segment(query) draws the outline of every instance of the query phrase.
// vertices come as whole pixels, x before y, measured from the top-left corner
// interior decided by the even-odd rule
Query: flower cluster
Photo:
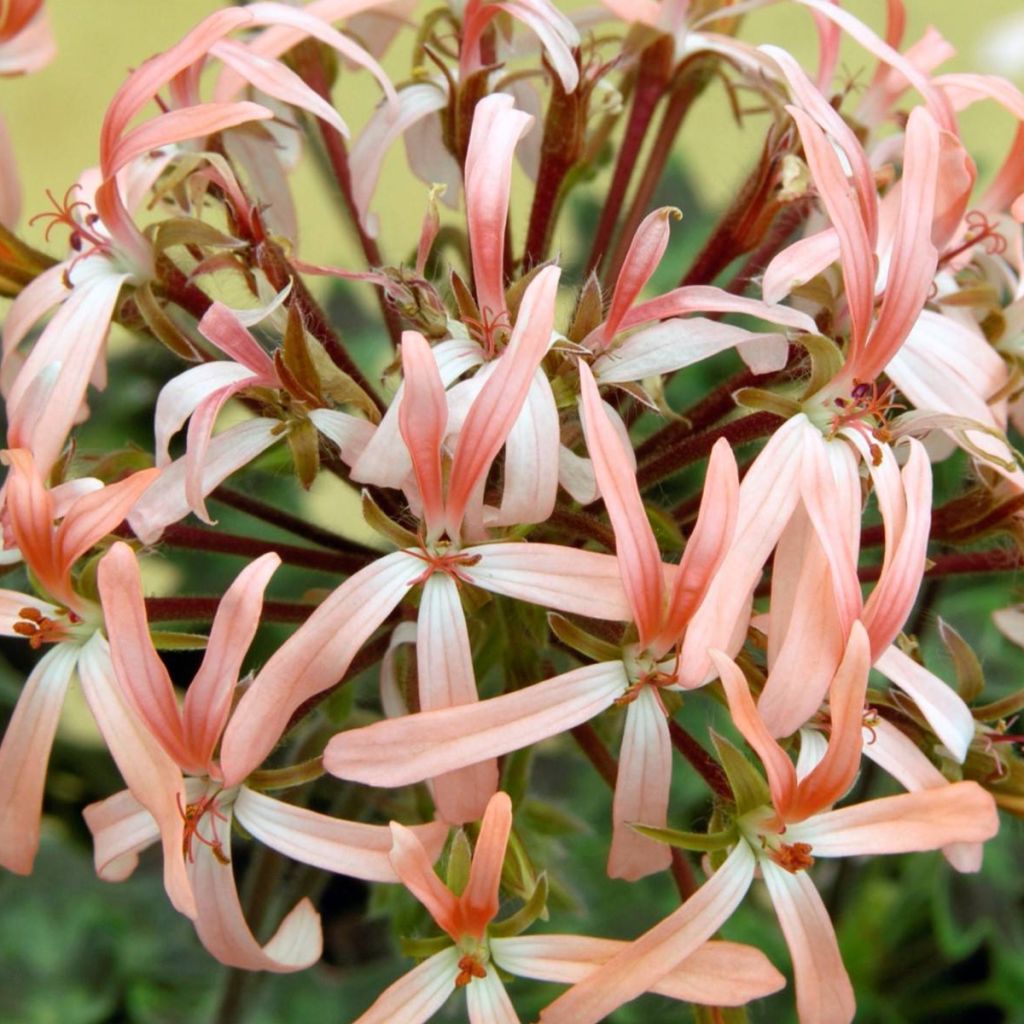
[[[981,704],[982,670],[967,641],[939,620],[958,674],[955,687],[926,667],[914,634],[927,613],[922,581],[1019,567],[1016,548],[977,545],[1000,534],[1024,543],[1024,474],[1006,430],[1024,427],[1019,397],[1024,334],[1024,94],[995,76],[941,73],[952,48],[935,30],[903,48],[904,5],[891,0],[884,39],[829,0],[792,0],[818,28],[818,66],[811,75],[783,48],[747,41],[747,21],[770,0],[604,0],[603,10],[570,18],[550,0],[467,0],[416,14],[405,0],[313,0],[302,7],[263,1],[218,9],[175,45],[131,72],[103,115],[97,162],[20,235],[14,158],[0,124],[0,292],[8,297],[0,378],[7,412],[2,560],[25,587],[0,590],[0,631],[41,650],[0,745],[0,864],[28,874],[38,848],[47,763],[67,687],[76,678],[127,788],[85,809],[100,877],[118,882],[159,842],[167,896],[216,959],[243,970],[300,971],[321,958],[321,924],[313,901],[302,897],[265,944],[253,936],[236,886],[233,847],[253,840],[312,867],[409,889],[440,931],[408,942],[420,964],[382,993],[358,1024],[425,1021],[461,988],[474,1024],[516,1022],[511,975],[569,985],[540,1015],[544,1024],[595,1024],[644,992],[714,1007],[739,1006],[783,988],[786,980],[759,949],[713,938],[762,879],[791,954],[800,1021],[852,1021],[855,998],[813,869],[819,859],[942,850],[952,870],[977,872],[999,816],[1024,811],[1024,767],[1009,729],[1022,697]],[[606,872],[628,882],[670,870],[682,903],[635,941],[546,930],[550,866],[513,819],[532,791],[528,751],[567,733],[612,789]],[[686,114],[723,83],[758,151],[750,177],[698,244],[690,267],[677,266],[680,209],[653,203],[672,156],[687,157]],[[166,368],[145,435],[99,451],[83,439],[122,380],[107,381],[106,340],[114,322],[134,334],[133,358]],[[326,267],[303,258],[290,175],[305,148],[323,163],[366,262]],[[191,549],[245,560],[223,596],[145,597],[145,562]],[[400,139],[422,188],[404,262],[381,253],[379,174]],[[0,3],[0,74],[34,71],[54,52],[40,0]],[[1009,156],[983,187],[960,135],[961,112],[981,101],[1001,105],[1019,125]],[[328,277],[380,304],[372,341],[379,380],[318,300]],[[360,488],[363,522],[313,523],[302,496],[323,475]],[[263,599],[281,563],[336,579],[296,601]],[[236,507],[305,544],[241,535],[214,521],[207,502]],[[381,101],[352,141],[343,115],[351,75],[372,81]],[[289,472],[283,507],[242,484],[270,460]],[[686,773],[707,785],[702,813],[686,819],[673,807],[673,779]],[[402,37],[412,43],[412,75],[395,86],[378,61]],[[194,679],[173,677],[157,649],[203,647]],[[864,88],[836,88],[841,46],[873,69]],[[868,759],[904,792],[869,799],[857,782]],[[525,238],[510,221],[517,161],[530,183]],[[326,713],[343,684],[359,677],[359,708]],[[933,494],[933,465],[961,466],[942,503]],[[328,799],[341,780],[362,784],[340,818]],[[702,735],[682,723],[683,701],[717,724]],[[1021,612],[1006,608],[997,622],[1021,643]],[[597,196],[593,223],[571,222],[579,201]],[[41,252],[68,233],[62,260]]]

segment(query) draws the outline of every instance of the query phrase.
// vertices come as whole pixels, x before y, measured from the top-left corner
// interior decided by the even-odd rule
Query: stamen
[[[54,620],[44,616],[38,608],[31,606],[19,610],[19,620],[13,623],[12,630],[17,634],[26,638],[33,649],[37,649],[44,643],[56,643],[67,639],[66,623],[58,620]]]
[[[794,874],[799,871],[811,867],[815,861],[811,854],[812,848],[810,844],[799,842],[791,844],[783,843],[776,847],[767,849],[767,853],[771,860],[787,871]]]
[[[438,552],[430,551],[424,546],[418,551],[408,551],[408,553],[426,563],[428,567],[422,574],[408,583],[409,588],[424,582],[436,573],[443,573],[451,577],[457,585],[469,581],[460,573],[459,566],[471,566],[477,564],[482,557],[478,554],[468,554],[456,552]]]
[[[467,986],[473,978],[482,978],[486,977],[486,969],[477,957],[466,953],[459,961],[458,966],[460,970],[455,983],[457,988],[461,988]]]
[[[190,863],[194,863],[194,854],[192,848],[192,840],[196,839],[210,848],[216,859],[225,866],[231,862],[224,851],[216,830],[216,820],[227,821],[226,817],[219,810],[215,804],[219,791],[182,807],[180,793],[176,795],[178,809],[184,823],[182,855]],[[211,819],[212,840],[199,833],[199,823],[208,812]]]

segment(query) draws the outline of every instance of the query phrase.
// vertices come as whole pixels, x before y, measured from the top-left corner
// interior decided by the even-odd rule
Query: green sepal
[[[764,389],[752,387],[743,387],[733,393],[734,401],[740,406],[753,411],[764,411],[773,413],[787,419],[797,415],[801,412],[801,405],[795,400]]]
[[[605,662],[621,660],[622,651],[614,645],[587,632],[560,614],[552,612],[547,617],[550,628],[564,644],[595,662]]]
[[[664,552],[668,551],[681,552],[685,544],[683,533],[675,520],[662,509],[645,503],[644,509],[660,550]]]
[[[521,908],[505,919],[491,924],[488,929],[490,935],[501,938],[512,937],[520,934],[528,928],[538,919],[548,920],[547,908],[548,884],[546,873],[541,873],[537,879],[537,883],[531,896]]]
[[[711,729],[710,734],[720,761],[725,771],[731,787],[739,816],[771,803],[770,791],[763,777],[732,742]]]
[[[500,882],[507,892],[527,901],[538,884],[538,875],[521,840],[514,829],[510,834]]]
[[[453,945],[452,939],[446,935],[441,936],[421,938],[400,937],[399,942],[402,955],[411,959],[424,960]]]
[[[244,249],[247,243],[226,234],[204,221],[188,217],[174,217],[159,222],[152,231],[152,244],[155,251],[159,254],[174,246],[199,247],[213,247],[229,249]]]
[[[985,678],[981,663],[967,641],[948,623],[939,616],[938,621],[939,635],[952,661],[957,680],[956,687],[958,693],[966,703],[971,703],[979,697],[985,688]]]
[[[0,223],[0,296],[13,298],[28,284],[56,262],[49,256],[26,244]]]
[[[811,364],[811,373],[810,378],[804,390],[802,398],[806,400],[820,391],[837,376],[843,365],[844,359],[842,352],[833,340],[821,335],[809,334],[800,336],[795,340],[807,351]]]
[[[361,496],[362,500],[362,511],[364,520],[369,527],[401,549],[412,547],[418,547],[420,542],[417,536],[388,517],[375,501],[369,491],[364,489]]]
[[[133,294],[135,304],[146,325],[155,338],[176,355],[190,362],[196,362],[201,358],[194,342],[157,299],[152,290],[151,283],[147,282],[137,288]]]
[[[1008,718],[1024,710],[1024,688],[999,700],[972,709],[972,713],[978,721],[991,722]]]
[[[319,473],[320,468],[319,451],[319,434],[312,421],[303,418],[292,421],[289,425],[287,440],[291,452],[296,475],[302,487],[307,490],[311,487]]]
[[[629,825],[633,830],[646,837],[673,847],[690,851],[709,852],[727,849],[737,841],[738,835],[734,828],[712,833],[701,833],[654,827],[638,824]]]
[[[528,793],[533,754],[533,747],[525,747],[507,754],[503,762],[501,780],[501,789],[508,794],[514,806],[520,805]]]
[[[567,336],[571,341],[579,343],[603,322],[604,316],[602,292],[598,277],[592,271],[579,295]]]
[[[446,884],[450,891],[457,897],[461,896],[464,891],[469,879],[472,857],[472,849],[465,831],[460,828],[454,833],[449,850],[445,875]]]
[[[174,631],[156,630],[150,632],[150,637],[155,650],[203,650],[207,645],[208,637],[201,634]]]
[[[745,1007],[713,1007],[693,1004],[692,1008],[693,1012],[694,1024],[747,1024],[749,1018]]]

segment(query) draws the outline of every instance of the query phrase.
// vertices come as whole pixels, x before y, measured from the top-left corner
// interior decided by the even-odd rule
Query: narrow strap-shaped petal
[[[334,736],[324,751],[324,767],[336,776],[377,786],[394,787],[412,783],[527,746],[567,730],[601,713],[626,691],[628,681],[621,661],[586,666],[534,685],[474,704],[391,719]]]
[[[315,409],[310,411],[309,418],[314,424],[318,431],[337,445],[342,459],[347,465],[352,466],[366,448],[374,436],[376,427],[369,422],[338,410],[324,409]]]
[[[525,402],[506,439],[502,499],[495,525],[515,525],[544,522],[551,516],[557,499],[560,431],[559,416],[553,392],[543,369],[537,368],[530,385]]]
[[[53,522],[55,515],[54,502],[46,487],[35,460],[30,452],[24,449],[13,448],[5,451],[4,459],[10,466],[5,486],[7,511],[11,530],[16,545],[25,561],[46,588],[61,591],[68,590],[61,577],[54,539]],[[65,593],[53,593],[54,598],[65,599]]]
[[[813,333],[817,330],[815,322],[808,314],[791,308],[752,298],[738,296],[717,287],[705,285],[682,286],[655,298],[636,305],[627,313],[621,324],[623,330],[648,322],[697,312],[710,313],[730,313],[743,314],[773,323]]]
[[[765,270],[762,282],[762,292],[767,302],[779,302],[795,288],[811,280],[840,258],[840,238],[832,227],[797,240],[774,256]]]
[[[659,264],[667,248],[670,234],[670,221],[681,217],[680,211],[673,207],[662,207],[647,215],[637,228],[625,257],[616,282],[610,307],[604,323],[598,330],[597,340],[600,347],[607,347],[611,342],[627,312],[651,277]]]
[[[245,328],[234,311],[222,303],[214,302],[203,316],[198,325],[199,332],[215,346],[237,363],[249,369],[254,375],[267,379],[276,379],[276,371],[272,360],[253,335]]]
[[[904,171],[901,181],[900,206],[883,300],[869,346],[864,352],[848,361],[843,373],[850,379],[874,380],[907,336],[928,298],[939,257],[932,240],[940,155],[939,129],[928,112],[919,106],[911,112],[906,133]]]
[[[389,857],[394,837],[389,827],[342,820],[281,801],[243,786],[234,804],[234,813],[238,820],[253,837],[292,859],[330,871],[370,881],[399,882]],[[409,830],[423,846],[431,861],[436,860],[447,837],[448,828],[439,821],[423,825],[412,826]]]
[[[122,522],[139,499],[158,478],[161,471],[156,468],[139,471],[120,481],[89,493],[77,499],[69,508],[57,532],[56,543],[62,571],[67,574],[78,559]]]
[[[295,709],[343,678],[353,657],[402,599],[412,581],[421,574],[423,562],[404,552],[395,552],[380,559],[348,579],[325,600],[302,626],[275,652],[242,697],[225,730],[221,751],[221,768],[227,786],[244,779],[275,746]]]
[[[484,590],[536,604],[549,609],[573,613],[604,620],[627,621],[631,620],[631,611],[622,582],[618,561],[614,556],[551,544],[531,543],[503,543],[467,548],[465,554],[481,556],[478,563],[460,569],[461,574],[470,582]]]
[[[188,873],[195,892],[198,912],[195,922],[196,931],[205,948],[223,964],[246,970],[260,970],[275,973],[288,973],[304,969],[319,960],[322,950],[322,936],[319,916],[309,899],[302,899],[286,916],[271,939],[262,947],[254,937],[246,921],[239,900],[232,865],[221,862],[210,847],[203,843],[194,843],[194,859],[188,866]],[[226,833],[231,828],[229,821],[222,824]]]
[[[114,545],[100,563],[98,581],[112,661],[118,682],[133,708],[152,735],[179,766],[192,766],[193,761],[186,742],[180,711],[170,676],[152,644],[144,602],[141,576],[134,551],[126,544],[119,542]]]
[[[714,444],[709,462],[696,523],[687,541],[665,613],[665,625],[659,638],[667,646],[678,642],[690,618],[703,599],[718,567],[733,539],[738,511],[739,481],[735,458],[727,442],[722,438]]]
[[[444,708],[470,705],[478,700],[475,675],[466,621],[455,580],[442,573],[435,573],[425,583],[417,623],[417,663],[420,705],[424,712]],[[433,792],[438,813],[445,821],[456,824],[479,820],[498,786],[498,765],[492,756],[480,762],[434,777]]]
[[[757,711],[744,674],[732,660],[720,652],[712,650],[710,655],[722,682],[734,724],[757,754],[765,768],[774,807],[780,818],[785,819],[796,797],[797,785],[795,769],[788,756],[771,735]]]
[[[804,818],[836,802],[849,790],[859,770],[862,745],[861,730],[870,662],[870,649],[867,634],[860,622],[854,622],[844,657],[837,671],[829,692],[831,731],[826,755],[798,786],[796,798],[786,815],[786,821]]]
[[[492,966],[488,965],[485,976],[481,978],[474,978],[467,988],[467,1010],[470,1024],[520,1024],[520,1020],[513,1007],[505,987]]]
[[[785,980],[762,952],[751,946],[731,942],[709,941],[699,947],[651,988],[653,992],[683,1001],[718,1006],[739,1006],[785,987]],[[503,970],[522,977],[571,984],[581,981],[628,947],[628,942],[587,936],[557,935],[527,935],[508,938],[491,938],[490,945],[493,960]]]
[[[512,803],[506,792],[497,792],[491,797],[484,814],[474,851],[467,884],[458,901],[462,925],[473,936],[482,937],[488,925],[498,912],[500,879],[512,823]]]
[[[627,708],[612,809],[613,833],[608,862],[608,877],[635,880],[668,867],[671,862],[671,849],[666,845],[635,832],[630,826],[638,823],[662,828],[666,825],[672,765],[672,749],[665,712],[652,687],[644,686]]]
[[[95,364],[101,353],[121,288],[130,275],[115,271],[105,259],[97,257],[82,264],[76,276],[75,287],[35,343],[7,396],[7,410],[9,419],[8,442],[11,447],[30,447],[42,474],[48,473],[64,445],[77,416]],[[33,380],[49,366],[56,363],[59,369],[51,391],[52,398],[43,415],[31,420],[26,419],[27,403],[21,402]]]
[[[201,665],[186,693],[183,710],[184,736],[193,760],[200,765],[208,765],[216,744],[227,721],[243,660],[259,625],[264,592],[271,577],[280,564],[280,559],[275,553],[267,553],[246,566],[233,582],[219,603]]]
[[[678,909],[607,962],[600,971],[595,971],[543,1010],[540,1017],[542,1024],[597,1024],[618,1007],[652,988],[705,942],[729,918],[748,890],[754,876],[755,858],[748,845],[741,841],[714,875]]]
[[[260,417],[238,423],[215,436],[209,446],[202,475],[202,493],[208,494],[233,473],[246,465],[280,439],[280,420]],[[166,527],[185,518],[191,512],[186,491],[187,459],[179,458],[162,470],[160,477],[153,483],[128,516],[129,523],[139,539],[148,544],[158,540]]]
[[[423,506],[423,515],[429,541],[436,540],[444,528],[444,499],[441,460],[441,450],[448,422],[448,411],[444,386],[429,345],[422,335],[414,331],[405,331],[402,340],[402,361],[404,388],[399,411],[399,424],[402,437],[408,450]]]
[[[78,652],[73,644],[59,644],[41,659],[27,679],[0,746],[0,865],[19,874],[30,874],[39,842],[43,794],[48,760],[68,684],[76,666]]]
[[[106,641],[98,632],[82,649],[79,661],[79,674],[86,700],[114,760],[133,795],[152,814],[160,829],[164,862],[164,885],[171,902],[181,913],[194,918],[197,911],[196,900],[186,873],[183,855],[184,824],[181,812],[187,798],[181,773],[177,766],[147,731],[129,704],[117,681]]]
[[[797,1007],[801,1024],[847,1024],[854,1019],[855,1008],[853,989],[842,961],[834,929],[820,896],[806,871],[790,873],[766,858],[761,861],[762,873],[792,957],[796,987]]]
[[[138,853],[160,840],[160,831],[154,818],[129,790],[124,790],[106,799],[90,804],[83,809],[83,817],[93,837],[95,870],[98,876],[105,881],[118,882],[130,876],[138,865]]]
[[[465,185],[467,217],[477,300],[482,315],[493,320],[506,312],[503,261],[513,154],[518,141],[533,124],[533,116],[514,108],[514,98],[505,93],[496,93],[482,99],[475,108],[465,164]]]
[[[641,498],[634,469],[622,445],[622,441],[606,415],[590,367],[580,361],[581,415],[588,450],[594,465],[595,476],[615,533],[616,551],[625,590],[629,598],[642,647],[646,647],[657,634],[662,621],[664,590],[660,553]]]
[[[799,107],[788,106],[787,110],[796,123],[816,188],[839,239],[844,283],[851,324],[851,353],[854,359],[862,351],[868,337],[874,301],[875,259],[873,245],[863,218],[863,213],[834,149],[812,117]]]
[[[957,782],[947,786],[872,800],[823,813],[787,829],[787,841],[810,843],[814,856],[839,857],[905,853],[932,850],[954,843],[974,843],[987,841],[998,832],[999,822],[994,799],[975,782]]]
[[[399,879],[426,908],[440,928],[445,931],[457,942],[461,939],[461,921],[458,900],[437,875],[433,867],[433,861],[420,841],[412,831],[396,822],[390,824],[392,843],[389,854],[392,867]]]
[[[958,763],[963,763],[975,734],[975,722],[970,710],[959,695],[944,681],[894,646],[889,646],[874,660],[874,667],[912,698],[935,733]]]
[[[9,361],[22,341],[36,324],[49,312],[59,306],[70,293],[64,279],[67,263],[58,263],[42,272],[22,289],[8,308],[2,328],[3,348],[3,366],[6,371],[9,366]]]
[[[560,273],[559,267],[551,266],[541,270],[531,282],[524,295],[509,343],[470,410],[459,436],[450,476],[447,516],[448,536],[457,537],[470,497],[483,482],[524,403],[534,375],[550,344],[554,320],[556,291]]]
[[[353,1024],[422,1024],[433,1016],[455,990],[460,953],[454,945],[435,954],[401,977],[382,993],[369,1009],[356,1020]]]

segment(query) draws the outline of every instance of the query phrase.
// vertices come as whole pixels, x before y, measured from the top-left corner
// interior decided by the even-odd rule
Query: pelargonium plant
[[[244,971],[301,972],[322,958],[317,895],[328,872],[391,888],[376,909],[393,912],[411,967],[367,1007],[341,1007],[339,1021],[417,1024],[461,999],[473,1024],[508,1024],[529,1013],[547,1024],[596,1024],[645,993],[651,1008],[691,1002],[698,1020],[731,1021],[785,986],[804,1024],[852,1021],[856,1002],[829,912],[849,877],[826,861],[942,851],[946,872],[977,873],[1001,819],[1024,812],[1024,770],[1013,726],[1024,692],[988,695],[972,636],[937,614],[961,575],[996,577],[1022,565],[1024,478],[1016,450],[1024,334],[1024,94],[997,76],[942,72],[953,48],[935,29],[906,45],[904,4],[888,0],[883,36],[830,0],[791,0],[818,32],[814,67],[752,31],[767,0],[604,0],[603,8],[570,15],[550,0],[454,0],[427,10],[402,0],[221,5],[186,36],[131,70],[103,113],[95,166],[48,200],[15,178],[16,157],[0,127],[0,289],[7,298],[1,375],[7,422],[0,629],[38,652],[0,746],[0,864],[27,875],[38,851],[49,755],[68,686],[76,681],[126,787],[84,807],[99,876],[113,883],[161,863],[167,897],[216,960]],[[723,93],[751,144],[723,173],[740,182],[727,209],[699,211],[684,168],[701,154],[687,114]],[[321,216],[343,218],[364,258],[323,265],[305,257],[291,173],[303,158],[325,171]],[[0,4],[0,74],[33,72],[55,53],[41,0]],[[573,763],[582,787],[608,785],[589,827],[611,881],[589,883],[552,766]],[[981,176],[960,135],[962,113],[978,103],[1002,106],[1018,125],[1006,162]],[[312,867],[270,939],[256,937],[285,895],[240,882],[279,854]],[[313,517],[305,493],[329,477],[362,495],[327,523]],[[627,934],[593,933],[584,907],[609,897],[644,921]],[[403,226],[377,180],[401,143],[409,156]],[[148,596],[146,569],[157,557],[181,570],[186,592]],[[144,418],[118,419],[136,379],[154,382]],[[380,98],[368,121],[349,126],[349,96],[370,87]],[[109,371],[106,340],[114,323],[136,339]],[[1006,606],[995,619],[1011,642],[1024,643],[1023,613]],[[398,81],[380,65],[389,46],[412,54]]]

